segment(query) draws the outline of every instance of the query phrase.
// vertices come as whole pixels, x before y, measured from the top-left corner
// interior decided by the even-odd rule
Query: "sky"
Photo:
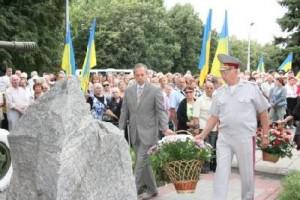
[[[165,0],[164,3],[168,10],[177,3],[182,4],[188,3],[192,4],[196,12],[199,16],[203,23],[205,23],[209,8],[212,8],[213,12],[212,17],[212,28],[219,32],[220,32],[223,24],[224,18],[225,8],[228,12],[228,25],[229,35],[231,36],[235,35],[239,39],[243,39],[248,40],[248,36],[250,35],[251,40],[254,40],[261,44],[264,44],[272,42],[274,36],[282,36],[287,35],[282,32],[280,26],[277,24],[276,19],[282,17],[286,11],[286,9],[280,6],[277,2],[277,0]],[[254,25],[250,26],[253,21]]]

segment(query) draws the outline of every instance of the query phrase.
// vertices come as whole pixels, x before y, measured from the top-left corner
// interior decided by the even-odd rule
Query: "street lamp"
[[[254,22],[252,22],[249,24],[248,39],[248,53],[247,57],[248,55],[247,60],[247,72],[250,72],[250,52],[251,54],[250,50],[251,52],[250,45],[250,32],[251,28],[254,24]]]
[[[68,29],[69,19],[69,0],[65,0],[65,21],[66,33]]]

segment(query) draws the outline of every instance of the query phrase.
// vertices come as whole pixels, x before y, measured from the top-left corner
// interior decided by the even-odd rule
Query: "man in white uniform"
[[[217,167],[214,179],[214,189],[213,200],[225,200],[227,197],[228,186],[231,169],[232,158],[235,153],[238,162],[242,185],[242,200],[254,200],[254,167],[255,137],[257,126],[257,115],[261,122],[263,130],[262,145],[267,146],[269,142],[267,135],[268,133],[268,115],[267,111],[269,104],[256,84],[247,81],[243,81],[238,78],[240,62],[236,58],[219,53],[218,58],[223,65],[220,69],[222,77],[226,85],[216,90],[214,94],[210,112],[210,116],[204,129],[200,135],[196,136],[196,140],[204,140],[219,121],[219,132],[217,144]]]

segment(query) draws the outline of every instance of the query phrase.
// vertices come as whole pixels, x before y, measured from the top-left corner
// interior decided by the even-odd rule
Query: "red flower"
[[[274,141],[274,146],[278,146],[283,142],[277,139]]]

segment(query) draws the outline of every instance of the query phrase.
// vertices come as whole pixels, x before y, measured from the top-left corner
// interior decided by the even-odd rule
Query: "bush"
[[[279,196],[279,200],[299,200],[300,198],[300,171],[295,171],[293,172],[292,172],[284,178],[283,182],[282,183],[283,189]]]

